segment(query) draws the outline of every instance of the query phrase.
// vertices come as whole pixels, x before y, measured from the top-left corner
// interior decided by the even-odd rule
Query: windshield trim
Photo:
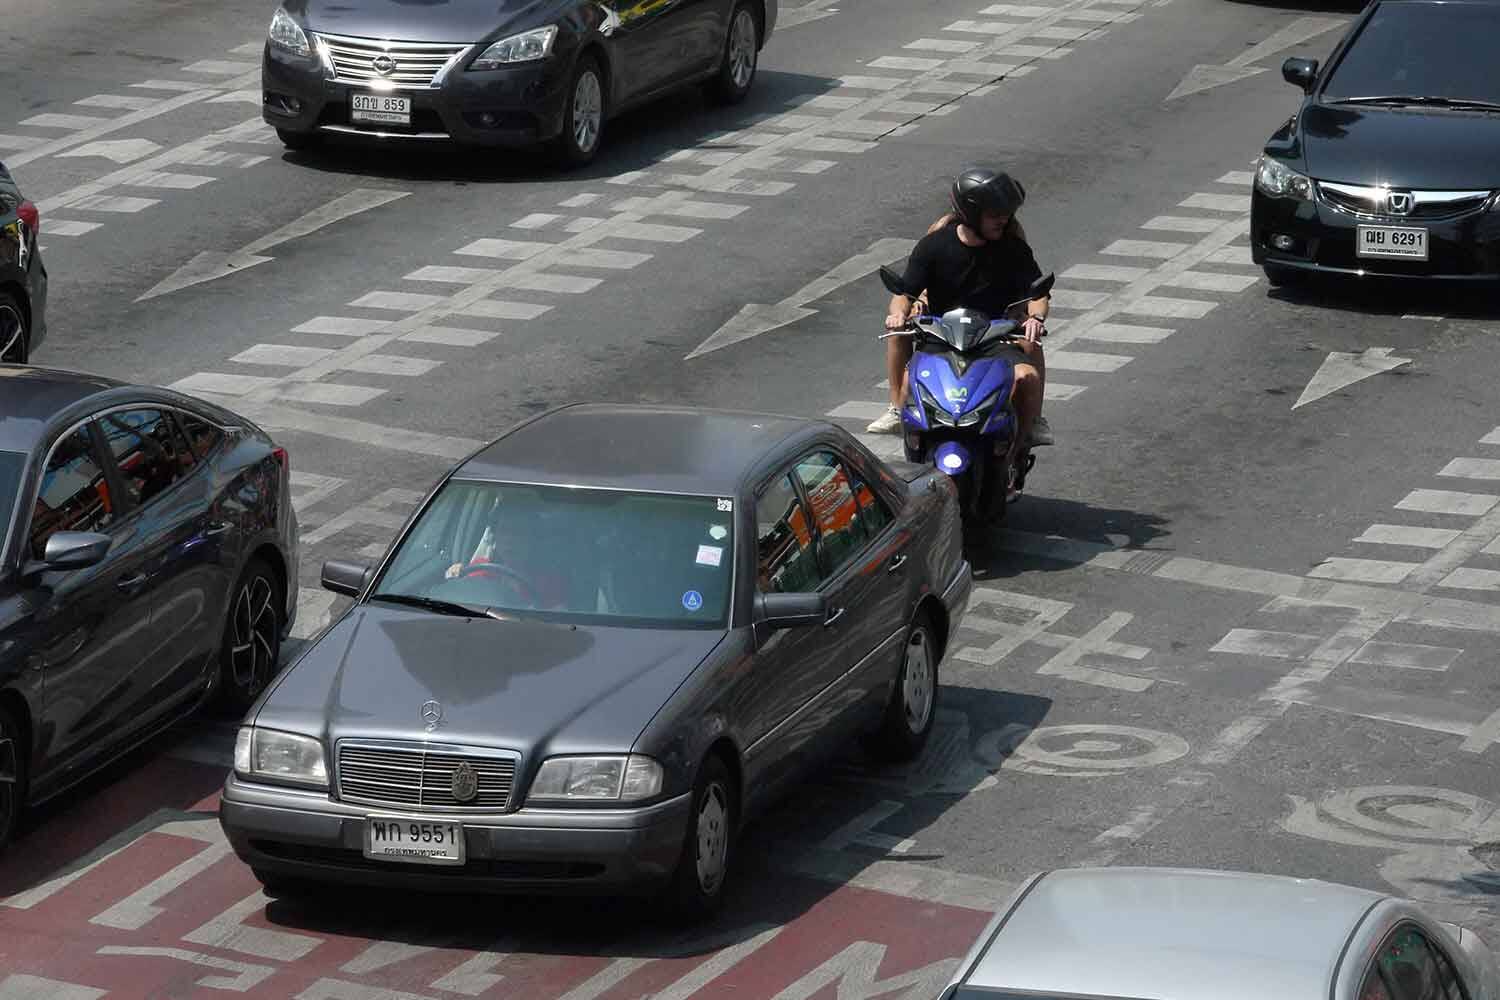
[[[0,576],[3,576],[6,566],[6,561],[10,548],[11,537],[24,506],[23,500],[27,484],[29,453],[7,450],[0,450],[0,456],[14,456],[19,459],[17,480],[14,495],[10,498],[13,504],[13,508],[4,524],[0,526]]]
[[[737,520],[741,514],[739,493],[737,489],[729,497],[735,509],[729,513],[732,540],[729,571],[729,591],[726,596],[725,611],[721,618],[699,625],[674,622],[667,624],[659,619],[590,615],[579,613],[497,608],[487,609],[490,618],[527,619],[589,625],[643,628],[652,627],[683,631],[726,630],[734,629],[740,588],[741,532]],[[609,493],[715,500],[726,499],[724,494],[689,491],[523,481],[454,473],[435,485],[404,526],[375,567],[368,584],[354,606],[367,605],[377,593],[391,564],[417,525],[448,486],[458,484],[534,487]]]
[[[1380,12],[1386,8],[1419,7],[1428,9],[1450,7],[1458,8],[1471,7],[1484,8],[1490,6],[1485,3],[1475,3],[1470,0],[1378,0],[1368,6],[1359,19],[1339,43],[1326,64],[1319,67],[1316,92],[1308,95],[1308,100],[1331,106],[1341,104],[1344,99],[1329,97],[1328,89],[1343,68],[1349,56],[1356,48],[1369,26]]]

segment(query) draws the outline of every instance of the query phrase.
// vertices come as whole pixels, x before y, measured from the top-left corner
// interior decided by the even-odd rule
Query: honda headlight
[[[300,56],[306,57],[312,53],[306,34],[284,8],[278,7],[273,16],[269,30],[269,40],[274,45]]]
[[[491,70],[507,65],[543,59],[550,54],[557,32],[555,24],[532,30],[494,42],[469,64],[469,70]]]
[[[1312,183],[1309,178],[1291,169],[1279,160],[1263,155],[1260,160],[1255,177],[1255,186],[1269,196],[1291,198],[1299,200],[1311,200],[1313,196]]]
[[[636,801],[652,798],[660,793],[664,776],[662,766],[650,757],[631,755],[557,757],[546,760],[539,769],[528,796],[527,802],[571,802]]]
[[[238,730],[234,753],[234,770],[243,777],[322,788],[328,788],[328,778],[323,747],[320,740],[306,736],[245,725]]]

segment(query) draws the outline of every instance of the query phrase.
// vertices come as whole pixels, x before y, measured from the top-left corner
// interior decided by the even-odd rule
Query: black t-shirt
[[[926,288],[931,313],[938,316],[954,308],[967,308],[982,311],[998,319],[1006,307],[1026,296],[1030,285],[1042,275],[1030,248],[1021,238],[1010,234],[977,247],[966,246],[959,238],[956,221],[920,240],[909,257],[903,283],[914,295]]]

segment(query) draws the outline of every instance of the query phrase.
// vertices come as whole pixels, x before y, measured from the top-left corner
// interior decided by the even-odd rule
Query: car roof
[[[110,379],[83,373],[26,366],[0,365],[0,450],[28,452],[44,433],[50,421],[60,412],[80,402],[126,384]]]
[[[792,445],[794,437],[812,439],[835,428],[833,424],[804,418],[744,411],[604,403],[571,405],[547,412],[516,428],[473,455],[454,473],[455,477],[598,488],[732,496],[767,455]]]
[[[1365,890],[1310,879],[1208,870],[1122,867],[1066,869],[1043,874],[1004,920],[990,945],[979,956],[965,983],[979,986],[1103,997],[1152,998],[1156,1000],[1268,1000],[1326,1000],[1340,954],[1362,917],[1385,896]]]

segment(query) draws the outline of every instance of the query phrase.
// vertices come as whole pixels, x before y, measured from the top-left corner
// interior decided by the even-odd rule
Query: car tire
[[[711,755],[703,762],[694,785],[691,808],[682,850],[665,899],[668,914],[673,920],[689,922],[711,917],[721,905],[734,851],[734,834],[738,804],[735,785],[725,762],[717,755]]]
[[[1305,283],[1309,276],[1304,270],[1269,264],[1265,264],[1263,269],[1268,282],[1273,288],[1293,287]]]
[[[0,850],[4,849],[14,834],[26,802],[28,782],[28,754],[26,748],[19,742],[23,731],[18,720],[9,708],[0,705]]]
[[[742,2],[736,5],[731,15],[726,35],[720,69],[709,83],[709,94],[715,102],[724,105],[732,105],[742,102],[750,91],[756,74],[760,44],[760,24],[750,5]]]
[[[552,150],[554,158],[562,168],[569,169],[584,166],[594,159],[601,145],[607,111],[603,73],[597,60],[592,56],[584,56],[579,61],[570,80],[565,107],[562,132],[553,142]]]
[[[17,299],[8,292],[0,292],[0,363],[26,364],[29,358],[29,331],[26,320],[26,313]]]
[[[254,558],[245,568],[230,595],[229,609],[221,644],[216,705],[223,713],[244,715],[277,672],[280,649],[282,613],[282,595],[278,578],[264,559]]]
[[[314,148],[320,144],[322,137],[316,132],[297,132],[282,128],[277,128],[276,133],[279,139],[288,150],[295,151],[304,151]]]
[[[909,760],[920,754],[929,739],[936,713],[938,693],[938,655],[935,630],[926,611],[918,611],[908,629],[901,664],[881,725],[870,742],[871,751],[885,759],[894,761]]]

